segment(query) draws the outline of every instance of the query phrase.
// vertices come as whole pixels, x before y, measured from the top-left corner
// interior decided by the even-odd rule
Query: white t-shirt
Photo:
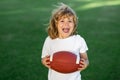
[[[54,39],[52,39],[48,36],[45,41],[43,47],[42,52],[42,56],[41,56],[42,58],[46,56],[46,55],[50,55],[52,56],[55,52],[62,51],[68,51],[72,52],[78,56],[78,61],[80,57],[80,52],[81,54],[84,53],[88,50],[88,48],[84,39],[79,35],[74,35],[67,38],[63,39],[58,38]],[[57,72],[51,69],[49,69],[48,76],[48,80],[81,80],[81,78],[80,71],[78,71],[71,73],[65,74]],[[50,60],[52,60],[52,57],[50,57]],[[76,62],[77,64],[77,61]]]

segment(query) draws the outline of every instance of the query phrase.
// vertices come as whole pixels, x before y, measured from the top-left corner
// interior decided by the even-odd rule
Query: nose
[[[69,24],[70,23],[66,22],[64,24],[67,28]]]

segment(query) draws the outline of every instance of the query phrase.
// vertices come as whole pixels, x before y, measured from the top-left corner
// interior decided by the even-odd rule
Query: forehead
[[[58,20],[65,19],[65,18],[72,19],[75,17],[72,15],[61,15],[63,16],[59,16]]]

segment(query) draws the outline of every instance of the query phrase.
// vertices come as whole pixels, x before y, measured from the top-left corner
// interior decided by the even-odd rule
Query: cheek
[[[61,27],[64,25],[60,24],[57,26]]]
[[[74,24],[70,24],[70,27],[73,29],[75,25]]]
[[[62,25],[57,25],[58,32],[61,32],[62,30]]]
[[[70,30],[72,33],[75,27],[74,24],[71,24],[71,28]]]
[[[57,27],[59,30],[62,29],[63,25],[64,24],[58,23]]]
[[[61,27],[63,26],[63,23],[58,23],[58,26]]]
[[[71,29],[71,32],[73,32],[74,28],[73,26]]]

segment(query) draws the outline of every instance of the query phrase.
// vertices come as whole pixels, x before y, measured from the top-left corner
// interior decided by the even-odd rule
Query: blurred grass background
[[[73,8],[76,12],[79,18],[78,31],[85,39],[88,45],[89,49],[88,53],[90,64],[90,65],[87,69],[82,72],[81,71],[82,76],[82,80],[120,80],[120,58],[119,60],[120,52],[120,45],[119,47],[120,41],[120,1],[118,0],[0,0],[0,80],[47,80],[47,68],[44,67],[41,63],[41,52],[44,40],[47,36],[47,31],[46,33],[45,29],[47,26],[51,13],[54,7],[53,5],[55,5],[60,2],[63,2],[67,4]]]

